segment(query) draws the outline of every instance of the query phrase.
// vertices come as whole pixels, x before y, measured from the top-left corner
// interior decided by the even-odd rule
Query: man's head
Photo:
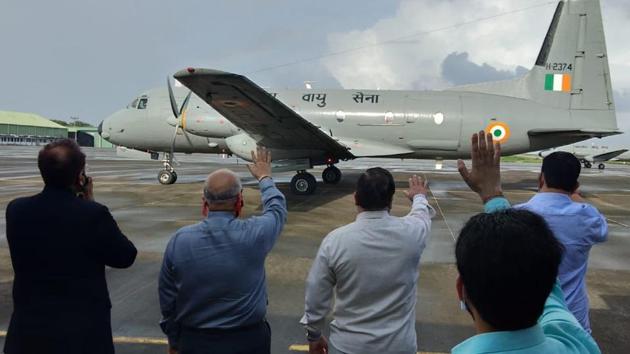
[[[206,216],[209,211],[234,211],[237,217],[243,205],[242,192],[242,188],[240,178],[232,171],[228,169],[220,169],[212,173],[208,176],[204,185],[203,196],[204,209],[203,212]]]
[[[579,186],[578,180],[581,169],[581,165],[578,159],[573,154],[566,152],[555,152],[543,158],[543,160],[539,184],[542,189],[544,187],[564,191],[568,193],[572,193],[576,191]]]
[[[71,188],[79,184],[81,174],[85,167],[86,158],[75,141],[68,139],[63,139],[47,144],[44,148],[40,150],[38,157],[38,166],[43,179],[46,186],[61,188]]]
[[[529,211],[511,209],[490,214],[483,213],[472,217],[465,225],[456,244],[456,260],[459,273],[458,290],[460,298],[466,302],[472,313],[477,315],[496,331],[507,331],[524,329],[534,325],[542,313],[545,302],[556,280],[562,252],[562,248],[542,217]]]
[[[355,195],[355,202],[357,206],[367,211],[382,210],[391,208],[392,201],[395,190],[395,183],[393,177],[390,172],[380,167],[367,169],[358,179]]]

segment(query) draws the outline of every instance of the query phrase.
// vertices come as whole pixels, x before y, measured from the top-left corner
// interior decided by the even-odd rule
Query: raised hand
[[[425,178],[421,176],[414,175],[409,178],[409,189],[403,193],[412,201],[415,196],[419,194],[426,196],[428,191],[428,182]]]
[[[247,165],[248,168],[253,177],[260,181],[263,177],[271,177],[271,154],[266,148],[258,146],[256,152],[251,151],[252,163]]]
[[[463,179],[472,190],[478,193],[484,203],[493,197],[502,195],[500,171],[500,165],[501,147],[499,143],[494,144],[492,134],[487,134],[483,131],[472,135],[471,141],[472,147],[471,151],[472,167],[470,171],[462,160],[458,160],[458,170]]]

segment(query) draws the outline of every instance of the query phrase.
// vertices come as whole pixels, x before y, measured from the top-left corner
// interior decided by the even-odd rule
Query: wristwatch
[[[309,342],[315,342],[319,340],[322,336],[321,330],[320,330],[313,326],[309,325],[305,325],[304,328],[306,332],[306,337]]]

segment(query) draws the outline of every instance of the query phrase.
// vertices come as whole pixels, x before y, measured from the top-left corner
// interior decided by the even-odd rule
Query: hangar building
[[[15,112],[0,111],[0,145],[36,145],[45,144],[56,139],[68,137],[68,129],[41,116],[35,114]]]

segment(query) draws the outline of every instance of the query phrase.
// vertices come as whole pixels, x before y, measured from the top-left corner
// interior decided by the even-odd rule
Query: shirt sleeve
[[[591,244],[601,243],[606,241],[608,237],[608,225],[606,219],[594,206],[588,205],[587,208],[587,218],[585,221],[589,227],[589,233],[590,239],[587,241]]]
[[[602,353],[591,335],[586,332],[574,316],[568,309],[565,302],[563,293],[560,285],[556,282],[545,304],[542,316],[538,320],[539,324],[541,325],[546,336],[551,336],[562,339],[561,342],[573,349],[578,348],[583,349],[579,352],[594,353]]]
[[[134,262],[137,254],[137,250],[133,244],[121,231],[107,208],[101,205],[101,209],[97,217],[96,226],[96,233],[97,243],[94,251],[101,256],[105,265],[116,268],[129,268]]]
[[[333,289],[336,283],[336,279],[334,273],[330,267],[328,258],[326,254],[326,238],[320,248],[308,275],[306,283],[305,298],[305,312],[300,321],[302,325],[311,327],[321,331],[324,326],[325,318],[331,310],[333,295]]]
[[[402,218],[405,223],[411,225],[420,225],[421,227],[420,234],[422,243],[424,242],[429,234],[431,227],[431,220],[436,214],[435,210],[429,205],[425,195],[419,194],[414,196],[411,211],[406,216]]]
[[[263,215],[251,218],[256,226],[258,231],[256,237],[256,241],[261,244],[266,253],[270,252],[282,230],[287,218],[287,208],[285,196],[277,189],[274,182],[270,177],[265,177],[259,183],[263,208]]]
[[[165,252],[159,277],[158,289],[160,306],[162,315],[160,326],[163,332],[167,335],[170,348],[178,349],[178,339],[180,331],[180,326],[175,322],[176,312],[176,299],[178,291],[176,284],[173,265],[171,259],[171,254],[173,250],[174,237],[169,243]]]
[[[504,197],[495,197],[486,202],[484,206],[484,212],[487,213],[492,213],[500,211],[507,209],[509,209],[511,206],[510,202]]]

